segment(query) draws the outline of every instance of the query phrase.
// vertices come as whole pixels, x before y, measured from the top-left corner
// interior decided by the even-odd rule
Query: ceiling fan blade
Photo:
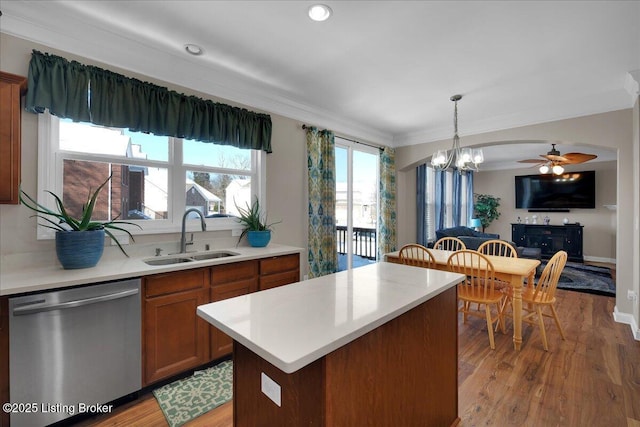
[[[567,159],[567,164],[573,164],[582,163],[597,158],[597,155],[581,153],[568,153],[563,156]]]
[[[539,159],[526,159],[524,160],[520,160],[517,162],[522,163],[535,163],[540,164],[545,162]]]
[[[567,158],[565,156],[555,155],[543,155],[542,157],[546,158],[551,161],[558,164],[561,163],[565,163],[569,162]]]

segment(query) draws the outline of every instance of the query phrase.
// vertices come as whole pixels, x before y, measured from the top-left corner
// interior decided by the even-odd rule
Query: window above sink
[[[142,231],[132,227],[132,234],[151,234],[172,233],[180,230],[182,214],[188,209],[195,207],[205,214],[208,230],[226,230],[243,228],[233,217],[237,213],[235,203],[242,207],[256,196],[262,200],[265,194],[259,194],[259,189],[264,188],[265,152],[142,133],[118,128],[111,128],[57,118],[49,114],[39,114],[39,164],[46,166],[38,170],[38,203],[55,208],[55,202],[46,191],[62,194],[65,204],[72,203],[81,211],[90,188],[94,189],[112,173],[112,184],[96,208],[96,219],[104,220],[117,217],[140,224]],[[38,230],[38,239],[53,239],[53,231],[40,226]]]

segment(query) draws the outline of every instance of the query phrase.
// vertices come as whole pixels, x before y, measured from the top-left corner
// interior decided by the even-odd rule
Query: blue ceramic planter
[[[271,236],[271,230],[266,230],[264,231],[247,231],[247,239],[249,243],[252,247],[265,247],[269,243]]]
[[[60,231],[56,232],[56,253],[58,258],[64,269],[79,269],[92,267],[96,265],[101,258],[104,248],[104,230],[94,230],[90,231]]]

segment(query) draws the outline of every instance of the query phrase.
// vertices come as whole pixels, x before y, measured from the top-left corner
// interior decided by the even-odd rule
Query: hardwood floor
[[[557,306],[567,340],[562,340],[550,320],[546,324],[550,352],[543,351],[539,330],[527,325],[523,327],[523,349],[519,352],[514,352],[510,333],[496,333],[496,350],[490,350],[484,319],[469,319],[466,325],[459,322],[459,414],[462,427],[479,426],[617,426],[640,427],[640,342],[633,340],[629,326],[616,323],[612,317],[615,302],[614,298],[570,291],[557,290]],[[85,426],[168,426],[153,395],[147,395],[134,404],[118,409],[116,413],[81,424]],[[232,404],[228,403],[185,425],[189,427],[200,426],[232,427]]]

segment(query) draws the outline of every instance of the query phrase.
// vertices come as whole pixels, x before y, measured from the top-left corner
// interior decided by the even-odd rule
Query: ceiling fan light
[[[549,166],[547,165],[544,165],[540,166],[539,170],[541,174],[547,174],[549,171]]]
[[[563,173],[564,172],[564,168],[560,165],[554,165],[552,169],[553,173],[557,175],[559,175]]]

